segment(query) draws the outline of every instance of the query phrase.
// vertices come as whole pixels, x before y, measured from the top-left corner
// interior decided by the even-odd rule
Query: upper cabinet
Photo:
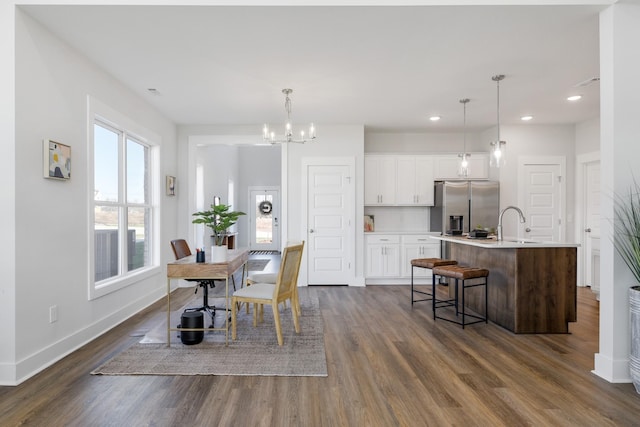
[[[489,179],[489,153],[471,153],[469,160],[469,176],[464,178],[458,177],[458,168],[460,160],[457,154],[437,155],[432,156],[434,164],[434,181],[445,180],[472,179]]]
[[[433,160],[432,156],[394,155],[365,155],[365,205],[411,205],[432,206],[434,202],[434,195]]]
[[[431,156],[396,156],[397,179],[396,184],[396,204],[401,205],[415,205],[432,206],[434,203],[434,182],[433,159]]]
[[[394,156],[378,155],[369,156],[365,155],[365,205],[395,205],[396,180],[396,165]]]

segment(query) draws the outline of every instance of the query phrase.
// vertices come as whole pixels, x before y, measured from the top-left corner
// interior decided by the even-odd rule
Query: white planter
[[[630,343],[630,370],[631,378],[637,392],[640,393],[640,286],[634,286],[629,289],[630,321],[631,342]]]
[[[212,247],[211,245],[211,262],[213,263],[217,263],[226,262],[227,260],[227,247],[226,245],[220,246],[213,245]]]

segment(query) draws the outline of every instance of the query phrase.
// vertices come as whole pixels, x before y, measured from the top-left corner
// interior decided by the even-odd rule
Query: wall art
[[[45,178],[61,180],[69,180],[71,176],[71,146],[51,140],[45,139],[43,142],[43,173]]]

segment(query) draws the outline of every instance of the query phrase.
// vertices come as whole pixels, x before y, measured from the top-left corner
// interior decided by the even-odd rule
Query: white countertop
[[[367,231],[363,233],[366,235],[423,235],[434,236],[442,234],[439,232],[412,231],[375,231],[369,232]]]
[[[484,239],[474,239],[462,236],[431,235],[430,238],[443,241],[491,249],[508,248],[537,248],[572,247],[578,247],[581,245],[576,243],[554,242],[543,242],[509,237],[505,237],[502,241],[498,241],[494,236]]]

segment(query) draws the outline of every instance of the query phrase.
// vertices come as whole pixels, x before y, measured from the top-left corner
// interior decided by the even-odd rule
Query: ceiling
[[[463,117],[461,98],[471,98],[467,106],[467,129],[480,131],[491,128],[497,123],[497,88],[491,77],[499,73],[507,76],[500,84],[500,124],[519,124],[521,115],[534,115],[529,124],[563,124],[579,122],[599,116],[599,82],[579,85],[599,75],[598,13],[604,6],[377,6],[373,7],[251,6],[21,6],[19,7],[143,98],[177,124],[256,126],[259,133],[263,123],[279,124],[285,121],[283,88],[292,88],[292,119],[294,123],[315,122],[320,137],[323,125],[364,124],[366,132],[448,132],[462,129]],[[576,93],[584,95],[580,102],[568,103],[565,97]],[[430,122],[429,115],[442,115],[440,122]]]

